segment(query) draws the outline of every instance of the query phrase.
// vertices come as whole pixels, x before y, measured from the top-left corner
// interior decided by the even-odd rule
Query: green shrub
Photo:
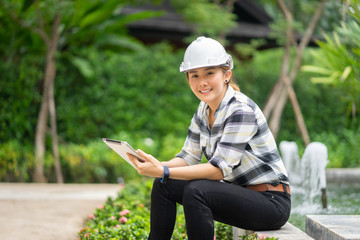
[[[84,49],[81,54],[85,56],[93,67],[94,77],[90,78],[84,78],[74,69],[70,70],[75,72],[69,75],[68,66],[61,66],[58,72],[58,78],[65,81],[56,81],[58,111],[59,133],[64,140],[78,143],[85,142],[100,136],[111,136],[123,131],[141,133],[145,137],[157,138],[170,134],[180,134],[186,131],[192,116],[199,102],[189,88],[184,75],[178,71],[183,53],[179,51],[175,51],[167,44],[157,44],[136,53],[110,54],[101,54],[92,49]]]
[[[24,182],[29,181],[31,178],[30,170],[33,168],[34,158],[33,154],[32,149],[27,146],[24,146],[14,139],[5,143],[0,143],[0,181],[11,182],[17,181]]]
[[[360,140],[360,131],[352,131],[348,129],[340,129],[338,133],[323,133],[315,136],[314,141],[322,142],[327,146],[328,152],[328,161],[329,159],[328,168],[360,167],[360,159],[358,151]]]
[[[100,137],[85,144],[78,144],[72,143],[59,145],[59,154],[64,180],[65,182],[69,183],[110,182],[115,183],[120,176],[126,181],[133,179],[139,178],[137,171],[117,154],[103,143]],[[21,182],[31,182],[34,165],[34,156],[33,147],[30,145],[23,146],[19,141],[12,140],[4,143],[0,143],[0,181]],[[126,141],[136,149],[139,148],[161,160],[170,160],[180,151],[185,140],[185,137],[176,137],[170,134],[164,137],[164,140],[154,139],[138,134],[132,134],[125,132],[121,132],[117,135],[107,136],[110,138],[122,140]],[[50,182],[56,182],[56,178],[54,164],[54,158],[49,150],[45,156],[44,171],[46,179]]]
[[[40,107],[41,97],[38,90],[41,89],[41,84],[43,65],[40,58],[32,56],[25,56],[19,60],[17,64],[9,64],[4,61],[0,65],[1,78],[0,95],[0,142],[12,140],[20,141],[24,144],[32,144],[34,137],[34,130],[36,127],[36,123],[38,114],[38,110]]]
[[[69,183],[110,182],[115,183],[120,176],[126,181],[139,178],[138,172],[113,151],[104,144],[100,138],[99,138],[84,144],[61,144],[59,147],[60,159],[65,182]],[[12,140],[4,143],[0,143],[0,181],[15,182],[31,182],[34,163],[34,155],[33,148],[29,145],[25,146],[16,140]],[[321,133],[313,136],[312,141],[322,142],[327,146],[329,163],[327,167],[331,168],[348,167],[360,167],[360,158],[357,150],[360,139],[359,131],[353,131],[346,129],[341,129],[336,133]],[[186,136],[178,137],[174,135],[170,134],[161,139],[153,139],[137,134],[131,134],[122,132],[117,135],[109,136],[111,138],[124,140],[128,142],[135,148],[139,148],[152,155],[162,161],[172,159],[181,149]],[[54,160],[51,152],[47,152],[45,158],[45,168],[44,170],[46,178],[49,182],[56,182],[54,166]],[[299,149],[300,156],[302,156],[304,149],[303,143],[300,139],[296,139]]]

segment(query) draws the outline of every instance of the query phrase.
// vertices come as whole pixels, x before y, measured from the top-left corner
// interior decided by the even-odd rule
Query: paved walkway
[[[0,183],[0,239],[13,240],[73,240],[78,239],[77,234],[84,224],[89,214],[93,213],[96,208],[105,203],[107,197],[115,197],[122,187],[117,184],[30,184],[8,183]]]

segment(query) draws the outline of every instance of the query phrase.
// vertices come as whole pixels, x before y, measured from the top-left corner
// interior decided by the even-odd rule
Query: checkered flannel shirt
[[[203,153],[210,164],[221,169],[224,177],[223,181],[243,186],[267,183],[278,184],[279,182],[288,184],[288,180],[287,173],[273,137],[268,126],[265,118],[261,110],[252,100],[242,93],[234,90],[230,85],[225,95],[215,114],[215,120],[211,129],[208,124],[209,108],[205,102],[201,102],[197,110],[192,119],[186,140],[182,149],[176,156],[183,159],[190,165],[201,163]]]

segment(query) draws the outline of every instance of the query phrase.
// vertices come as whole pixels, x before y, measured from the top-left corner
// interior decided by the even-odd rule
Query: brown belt
[[[261,192],[268,191],[277,191],[284,192],[284,189],[283,184],[279,184],[275,186],[270,184],[260,184],[256,185],[252,185],[244,186],[247,188],[252,190]],[[288,194],[292,194],[290,192],[290,187],[288,185],[284,185],[286,186],[286,190]]]

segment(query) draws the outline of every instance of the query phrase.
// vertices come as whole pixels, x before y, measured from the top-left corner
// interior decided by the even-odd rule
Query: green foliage
[[[189,1],[175,0],[171,0],[172,3],[181,14],[184,18],[186,22],[192,25],[195,25],[193,35],[185,39],[189,42],[193,41],[194,38],[198,36],[204,35],[218,39],[226,34],[232,28],[236,26],[236,17],[228,8],[232,9],[233,6],[225,6],[228,4],[227,1],[219,1],[218,4],[212,3],[206,0],[194,0],[190,2]]]
[[[77,74],[68,75],[69,69],[59,66],[58,78],[67,78],[67,81],[58,81],[56,85],[57,93],[57,106],[59,135],[66,141],[83,142],[96,137],[110,137],[122,131],[131,132],[141,132],[144,137],[158,138],[171,134],[186,136],[186,130],[193,114],[199,102],[189,88],[184,75],[179,73],[177,67],[181,61],[182,52],[175,52],[166,44],[160,44],[148,48],[136,54],[100,54],[92,48],[84,50],[82,54],[87,56],[94,73],[94,77],[89,79],[82,78]]]
[[[73,144],[75,143],[61,144],[59,147],[59,153],[65,182],[70,183],[84,183],[95,182],[99,183],[110,182],[115,183],[120,176],[126,181],[139,178],[138,172],[113,151],[106,146],[100,138],[96,138],[86,144]],[[0,144],[0,181],[21,182],[31,182],[33,177],[29,174],[33,171],[34,165],[34,154],[32,145],[24,145],[20,142],[16,140],[11,140]],[[177,138],[173,135],[165,136],[163,140],[145,137],[141,134],[121,132],[111,138],[125,140],[133,146],[153,155],[161,160],[168,160],[174,157],[174,155],[180,151],[184,141],[184,137]],[[54,170],[54,157],[48,152],[45,157],[45,176],[48,182],[56,182]]]
[[[311,80],[315,83],[331,84],[342,90],[343,94],[343,100],[348,101],[354,117],[358,111],[353,107],[360,104],[360,44],[360,19],[358,7],[360,3],[358,0],[351,1],[350,9],[351,17],[346,22],[342,22],[341,26],[336,28],[331,36],[324,33],[325,41],[318,41],[319,49],[312,52],[313,56],[317,62],[313,65],[304,66],[301,70],[321,75],[317,77],[313,76]]]
[[[76,55],[78,47],[93,46],[100,50],[109,49],[118,51],[127,49],[136,50],[141,50],[142,46],[133,38],[127,35],[125,26],[131,22],[161,15],[161,12],[149,11],[142,11],[130,14],[124,14],[121,12],[123,7],[127,4],[131,3],[131,1],[124,1],[112,0],[104,2],[105,1],[98,0],[90,2],[85,0],[79,0],[74,2],[71,9],[71,13],[64,17],[61,38],[59,45],[60,49],[69,52]],[[85,61],[86,57],[82,60]]]
[[[242,240],[278,240],[278,238],[270,237],[266,236],[268,235],[260,234],[260,235],[256,233],[251,233],[253,234],[246,235],[241,237]]]
[[[220,222],[214,221],[214,228],[216,239],[223,240],[231,240],[233,239],[232,230],[232,226],[230,225],[225,224]]]
[[[108,198],[106,204],[97,209],[93,215],[91,215],[86,228],[82,229],[79,234],[80,239],[96,239],[100,240],[111,239],[146,239],[150,226],[149,222],[150,214],[150,207],[149,202],[152,184],[149,180],[145,185],[144,182],[130,185],[127,185],[119,194],[116,199]]]
[[[34,137],[34,130],[36,126],[36,119],[38,111],[38,107],[41,100],[41,97],[38,91],[39,86],[37,84],[38,79],[42,78],[43,74],[41,70],[43,66],[41,60],[27,56],[25,56],[19,60],[18,65],[13,65],[9,63],[0,64],[0,71],[2,74],[1,78],[0,97],[0,142],[3,142],[13,140],[21,141],[22,143],[27,145],[33,141]]]
[[[343,129],[338,133],[330,132],[328,133],[324,132],[321,134],[315,136],[313,140],[314,141],[322,142],[327,146],[328,150],[328,161],[329,159],[328,167],[332,168],[355,167],[353,168],[360,167],[360,159],[358,155],[358,146],[360,142],[360,130],[352,131],[348,129]]]
[[[300,1],[288,0],[284,2],[291,13],[293,21],[292,26],[298,35],[303,35],[310,21],[318,6],[320,1],[316,0],[306,0]],[[273,19],[270,25],[272,31],[270,34],[271,37],[275,38],[279,45],[282,45],[285,41],[285,34],[287,23],[282,12],[277,3],[277,1],[269,0],[258,0],[266,11]],[[321,17],[318,22],[317,26],[314,32],[314,36],[320,36],[323,31],[327,32],[331,32],[341,19],[341,9],[342,3],[338,0],[327,0],[324,6]]]
[[[11,140],[5,143],[0,143],[0,181],[4,181],[8,182],[17,181],[24,182],[30,180],[29,170],[32,169],[34,161],[34,156],[32,150],[29,146],[24,146],[15,140]]]

